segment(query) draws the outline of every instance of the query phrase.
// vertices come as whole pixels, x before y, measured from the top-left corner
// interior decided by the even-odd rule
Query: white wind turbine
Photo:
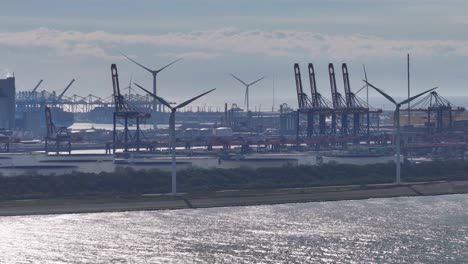
[[[124,88],[125,91],[127,88],[128,92],[128,96],[130,97],[131,96],[131,92],[132,90],[134,91],[133,87],[132,89],[132,85],[133,73],[130,77],[129,83],[127,87]]]
[[[395,105],[394,118],[394,125],[396,132],[396,157],[396,184],[401,185],[401,166],[400,162],[401,148],[401,143],[400,116],[400,110],[401,106],[410,102],[417,98],[438,88],[439,87],[435,87],[407,99],[399,103],[397,102],[390,96],[380,89],[371,84],[365,80],[364,81],[366,84],[374,89]]]
[[[123,53],[120,53],[129,60],[146,70],[152,74],[153,78],[153,94],[157,95],[157,75],[162,71],[168,67],[182,59],[183,58],[180,58],[172,62],[157,70],[152,70],[148,68],[129,57]],[[153,101],[153,111],[160,111],[161,111],[160,106],[155,98]],[[159,106],[159,110],[158,109],[158,104]]]
[[[240,82],[245,86],[245,103],[247,112],[249,112],[249,87],[265,78],[267,76],[264,76],[261,78],[253,82],[248,84],[244,82],[244,81],[232,74],[230,74],[231,76]]]
[[[171,112],[169,120],[170,138],[171,144],[170,144],[172,160],[172,164],[171,175],[172,183],[171,194],[175,196],[177,192],[176,185],[176,167],[175,134],[175,115],[177,110],[186,106],[201,97],[217,89],[210,90],[197,96],[190,99],[173,107],[169,102],[162,98],[150,92],[141,86],[136,83],[133,83],[162,104],[169,108]]]

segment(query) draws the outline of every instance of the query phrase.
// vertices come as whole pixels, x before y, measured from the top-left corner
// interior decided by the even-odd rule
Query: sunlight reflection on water
[[[468,195],[451,195],[447,196],[407,198],[377,199],[367,200],[239,207],[146,212],[132,212],[38,216],[0,217],[0,263],[113,263],[117,262],[144,263],[341,263],[396,263],[400,262],[415,263],[464,263],[468,258]]]

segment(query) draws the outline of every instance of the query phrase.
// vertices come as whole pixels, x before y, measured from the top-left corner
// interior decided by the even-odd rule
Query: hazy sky
[[[330,98],[327,64],[333,62],[338,72],[337,78],[339,90],[343,91],[340,63],[348,62],[352,89],[356,91],[362,86],[362,64],[366,65],[369,80],[390,93],[400,95],[406,94],[406,53],[411,54],[413,92],[439,85],[441,94],[447,96],[468,95],[468,1],[395,0],[389,1],[361,0],[357,1],[341,0],[318,1],[304,0],[243,0],[229,1],[209,0],[185,1],[181,0],[161,1],[86,0],[74,1],[55,0],[17,1],[1,1],[0,16],[0,76],[15,72],[18,90],[31,90],[40,78],[45,80],[41,89],[62,90],[72,78],[78,79],[68,94],[108,96],[112,93],[110,63],[117,63],[122,87],[126,86],[131,74],[137,82],[151,89],[151,75],[120,56],[120,50],[150,68],[158,68],[177,58],[184,58],[160,74],[158,79],[159,95],[177,101],[211,88],[218,88],[216,92],[201,100],[199,104],[243,103],[243,87],[227,74],[234,73],[249,82],[266,74],[266,79],[251,88],[251,107],[271,108],[273,95],[273,82],[276,90],[276,107],[283,101],[297,107],[292,66],[294,62],[301,62],[304,86],[309,91],[306,79],[306,63],[314,62],[320,93]]]

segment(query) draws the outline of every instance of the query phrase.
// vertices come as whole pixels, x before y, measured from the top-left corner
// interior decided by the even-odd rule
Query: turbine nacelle
[[[120,53],[129,60],[136,64],[142,68],[146,70],[154,75],[156,75],[160,72],[167,68],[173,64],[183,59],[181,58],[180,58],[168,64],[157,70],[152,70],[136,61],[131,58],[123,53]]]
[[[388,100],[391,102],[398,108],[402,105],[406,104],[421,96],[434,90],[438,88],[439,87],[435,87],[425,91],[421,93],[404,100],[398,103],[389,95],[382,90],[376,87],[367,81],[365,80],[363,80],[364,82],[375,90],[382,95]]]
[[[170,111],[176,111],[176,110],[184,107],[203,96],[215,90],[217,89],[215,88],[210,90],[206,92],[194,97],[179,104],[175,106],[171,106],[171,104],[163,98],[156,95],[152,93],[136,83],[133,83],[137,86],[151,96],[170,109],[172,110]]]

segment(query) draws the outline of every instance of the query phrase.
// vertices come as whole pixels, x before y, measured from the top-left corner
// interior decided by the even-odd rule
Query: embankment
[[[132,197],[95,197],[58,199],[18,200],[0,202],[0,216],[79,213],[115,212],[122,211],[165,210],[169,209],[200,208],[273,204],[330,201],[368,199],[375,198],[402,197],[468,193],[468,181],[452,181],[448,182],[417,183],[398,185],[383,184],[360,186],[340,186],[282,189],[235,191],[211,192],[187,194],[182,194],[175,197],[167,195],[144,195]]]

